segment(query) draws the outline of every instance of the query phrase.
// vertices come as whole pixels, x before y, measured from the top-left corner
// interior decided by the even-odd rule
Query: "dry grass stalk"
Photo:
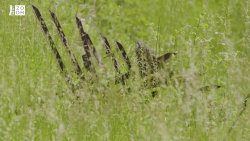
[[[101,34],[100,35],[103,41],[105,49],[106,49],[106,54],[111,57],[112,62],[113,60],[113,65],[117,73],[120,74],[120,70],[119,70],[117,61],[114,54],[111,52],[111,48],[109,43],[106,37]]]
[[[89,43],[88,34],[87,36],[86,32],[84,32],[81,21],[80,20],[78,17],[75,17],[77,26],[81,37],[82,42],[84,47],[85,53],[86,54],[82,56],[82,57],[84,64],[85,68],[89,71],[93,71],[92,63],[90,59],[91,55],[90,52]]]
[[[72,52],[70,48],[65,35],[63,30],[62,29],[62,28],[55,14],[51,11],[49,11],[51,16],[52,20],[57,28],[58,33],[62,42],[63,42],[64,47],[65,47],[67,52],[69,55],[74,68],[77,75],[83,79],[85,79],[82,76],[82,70],[81,70],[79,65],[76,59],[76,58]]]
[[[59,53],[51,36],[44,20],[39,10],[33,5],[32,4],[32,8],[36,16],[36,17],[40,24],[43,31],[44,35],[49,42],[50,48],[51,46],[52,51],[56,58],[58,66],[59,66],[60,71],[63,75],[64,76],[67,83],[71,88],[72,91],[74,91],[74,85],[73,85],[70,77],[65,69],[65,66]]]

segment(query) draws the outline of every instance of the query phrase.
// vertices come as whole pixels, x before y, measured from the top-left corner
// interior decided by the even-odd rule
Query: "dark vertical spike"
[[[131,63],[124,48],[123,48],[122,44],[116,41],[117,48],[122,52],[122,56],[124,60],[127,65],[129,70],[131,69]]]
[[[51,11],[49,11],[51,16],[52,20],[57,28],[58,33],[63,43],[65,48],[69,55],[72,63],[74,67],[75,71],[78,75],[80,77],[82,76],[82,72],[78,63],[75,56],[74,55],[71,51],[71,50],[68,43],[65,35],[59,22],[55,14]]]
[[[87,44],[89,49],[87,50],[91,50],[93,55],[94,56],[96,60],[98,65],[100,65],[100,60],[98,56],[97,52],[94,46],[92,41],[89,36],[83,29],[82,23],[81,23],[80,19],[76,16],[75,15],[77,25],[80,33],[82,37],[83,36],[84,36],[84,40],[86,40],[86,44]],[[90,51],[89,52],[90,54]]]
[[[104,46],[106,50],[106,54],[110,56],[112,61],[113,61],[113,64],[115,69],[118,74],[120,74],[120,71],[119,70],[117,61],[113,53],[111,52],[111,48],[109,43],[106,37],[104,36],[100,33],[100,35],[104,43]]]
[[[90,38],[88,34],[87,33],[88,43],[92,51],[92,53],[96,60],[98,65],[102,64],[101,63],[96,50],[93,44],[93,43]]]
[[[67,73],[65,69],[64,71],[65,66],[59,53],[50,34],[45,22],[39,10],[33,5],[32,4],[32,8],[36,16],[36,17],[40,24],[44,34],[46,38],[49,42],[51,48],[56,58],[58,65],[60,69],[60,71],[64,76],[68,84],[70,84],[71,88],[75,87],[74,86],[71,82],[72,82],[71,79]]]
[[[85,69],[89,69],[87,70],[91,71],[90,69],[92,65],[92,63],[90,59],[91,56],[90,51],[89,45],[88,42],[89,42],[88,39],[88,34],[87,36],[86,32],[84,32],[81,21],[80,20],[78,17],[74,17],[76,18],[76,22],[81,38],[84,48],[86,55],[85,53],[83,61],[87,61],[83,63],[86,64],[88,64],[87,66],[89,66],[89,67]],[[84,66],[86,67],[86,65],[85,65]]]
[[[123,48],[122,44],[116,41],[116,45],[119,51],[121,51],[123,60],[124,60],[128,67],[128,72],[122,75],[121,78],[122,83],[124,84],[126,79],[128,79],[130,77],[131,63],[124,48]]]
[[[82,54],[82,59],[84,63],[84,66],[87,70],[91,70],[91,63],[88,58],[86,54],[84,54],[83,56]]]

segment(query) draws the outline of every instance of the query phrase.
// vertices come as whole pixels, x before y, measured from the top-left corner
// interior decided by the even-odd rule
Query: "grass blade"
[[[124,48],[123,48],[122,44],[116,41],[117,48],[122,52],[122,56],[124,60],[127,65],[129,70],[131,69],[131,63]]]
[[[237,117],[228,131],[228,133],[229,135],[236,124],[240,117],[246,109],[248,100],[250,98],[250,94],[248,94],[244,100],[243,102],[243,106]]]
[[[75,17],[77,26],[81,37],[82,42],[84,47],[85,53],[84,58],[83,56],[84,60],[83,58],[85,68],[89,71],[91,71],[92,61],[91,63],[90,56],[91,58],[90,50],[88,42],[89,42],[88,39],[88,35],[84,32],[81,21],[80,20],[78,17]],[[87,64],[89,65],[86,65]]]
[[[40,12],[37,7],[36,8],[33,4],[32,7],[32,8],[36,17],[40,24],[43,31],[44,35],[49,42],[49,43],[54,55],[55,55],[58,65],[60,69],[60,71],[64,76],[67,83],[71,86],[72,90],[74,89],[74,85],[70,82],[72,82],[70,77],[65,69],[65,66],[59,53],[51,36],[44,20]]]
[[[68,54],[69,54],[70,58],[75,70],[76,74],[80,77],[84,79],[84,77],[82,77],[83,73],[82,75],[82,70],[81,70],[79,65],[76,59],[76,58],[72,52],[70,48],[65,35],[63,30],[62,29],[62,28],[55,14],[51,11],[49,11],[51,16],[52,20],[57,28],[57,30],[62,42],[63,42],[64,47],[65,47]]]
[[[93,44],[93,43],[90,38],[88,34],[86,35],[88,40],[88,44],[92,52],[92,53],[96,60],[98,65],[100,66],[101,64],[101,62],[98,55],[96,50]],[[86,33],[86,32],[85,31],[85,33]]]
[[[121,43],[120,43],[116,41],[116,45],[118,49],[118,50],[122,52],[122,57],[128,67],[128,72],[122,75],[120,79],[120,81],[124,84],[125,84],[125,80],[128,79],[129,79],[130,75],[130,71],[132,66],[130,61],[124,48]]]
[[[76,16],[75,15],[77,25],[81,36],[82,40],[84,40],[84,44],[88,45],[88,54],[85,49],[85,51],[87,55],[87,56],[91,56],[90,54],[90,50],[91,51],[96,60],[98,65],[100,66],[101,63],[99,57],[95,48],[92,41],[89,36],[83,29],[82,23],[81,23],[80,19]]]
[[[120,74],[120,70],[119,70],[117,61],[114,55],[111,51],[111,48],[109,43],[106,37],[104,36],[100,33],[100,35],[104,43],[104,46],[106,50],[106,54],[110,56],[112,61],[113,61],[113,65],[117,73]]]

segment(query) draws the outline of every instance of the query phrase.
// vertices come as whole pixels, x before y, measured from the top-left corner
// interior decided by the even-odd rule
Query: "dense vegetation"
[[[31,3],[27,0],[1,0],[0,11],[0,140],[115,140],[226,140],[250,140],[250,107],[245,99],[250,92],[250,67],[249,63],[250,59],[250,0],[244,0],[104,0],[35,0]],[[153,89],[143,88],[143,82],[139,74],[135,55],[136,41],[144,41],[158,56],[168,52],[177,52],[177,55],[164,64],[163,68],[153,75],[162,81],[156,88],[159,94],[152,99],[151,93]],[[44,18],[57,47],[75,84],[81,83],[81,88],[72,93],[60,73],[55,57],[46,40],[31,8],[31,4],[37,5]],[[94,79],[94,75],[86,71],[82,62],[81,56],[84,52],[75,20],[75,13],[83,23],[83,28],[90,36],[102,62],[102,68],[98,68],[96,73],[98,80]],[[115,84],[115,71],[111,60],[106,54],[99,33],[104,34],[109,40],[113,51],[118,59],[122,73],[126,72],[127,68],[115,46],[116,40],[122,43],[132,63],[132,77],[126,81],[126,85]],[[60,22],[72,49],[88,81],[81,82],[74,73],[70,59],[58,35],[49,15],[49,9],[55,12]],[[9,5],[26,4],[26,16],[9,16]],[[202,86],[221,85],[220,89],[199,90]]]

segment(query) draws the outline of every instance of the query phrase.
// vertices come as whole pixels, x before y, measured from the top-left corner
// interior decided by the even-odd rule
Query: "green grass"
[[[69,43],[81,66],[84,71],[80,56],[84,53],[74,17],[75,13],[81,18],[84,28],[90,36],[103,62],[103,69],[98,70],[99,80],[92,84],[84,82],[83,87],[74,94],[69,90],[63,78],[60,74],[53,54],[32,11],[29,0],[2,0],[0,8],[0,140],[115,140],[143,140],[224,140],[247,141],[250,137],[250,105],[238,119],[231,133],[227,134],[242,108],[244,99],[250,93],[250,67],[249,63],[250,59],[250,1],[246,0],[156,0],[152,1],[140,0],[48,0],[35,0],[31,3],[39,8],[47,24],[58,49],[67,67],[73,73],[69,58],[60,40],[55,27],[50,18],[48,9],[54,11],[62,25]],[[170,60],[163,69],[156,74],[163,81],[168,80],[168,85],[163,83],[157,88],[159,92],[157,97],[151,98],[150,90],[142,88],[142,81],[139,76],[135,55],[136,41],[143,41],[159,55],[168,52],[178,52],[178,55]],[[117,57],[118,53],[115,49],[114,43],[115,39],[123,44],[132,62],[134,75],[127,81],[127,85],[115,85],[114,80],[115,73],[110,58],[106,57],[104,48],[100,40],[99,31],[107,36]],[[15,16],[9,16],[9,5],[26,4],[26,15],[21,17]],[[222,88],[204,92],[197,90],[202,86],[217,84],[224,86]],[[169,79],[169,69],[174,73],[175,79]],[[80,99],[76,100],[76,95],[80,95]],[[132,92],[126,91],[129,86]],[[205,72],[203,76],[196,75]],[[118,63],[123,63],[121,58]],[[75,78],[75,83],[79,81]]]

